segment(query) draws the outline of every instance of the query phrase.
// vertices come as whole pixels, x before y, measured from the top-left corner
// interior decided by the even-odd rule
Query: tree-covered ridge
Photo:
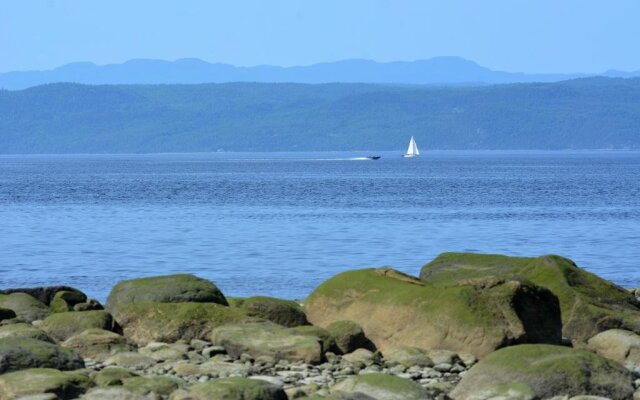
[[[640,79],[589,78],[553,83],[516,84],[473,87],[437,87],[339,83],[333,84],[240,83],[184,85],[106,85],[50,84],[19,91],[0,91],[0,153],[135,152],[172,152],[229,150],[241,151],[352,150],[392,150],[402,148],[410,135],[415,135],[421,147],[431,149],[565,149],[640,148]]]

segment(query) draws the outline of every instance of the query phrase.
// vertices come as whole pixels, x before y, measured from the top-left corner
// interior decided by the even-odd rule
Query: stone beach
[[[0,289],[0,399],[170,399],[174,400],[369,399],[390,400],[415,399],[462,400],[503,399],[640,399],[640,303],[635,290],[623,289],[576,266],[571,260],[554,255],[528,258],[446,252],[424,266],[417,277],[387,267],[345,271],[320,284],[303,302],[260,296],[245,298],[227,297],[212,282],[187,274],[140,278],[116,283],[104,306],[71,286]]]

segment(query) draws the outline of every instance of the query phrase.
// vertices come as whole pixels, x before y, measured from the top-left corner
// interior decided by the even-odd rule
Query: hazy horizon
[[[351,59],[367,59],[383,62],[421,60],[446,55],[458,56],[475,62],[492,70],[528,73],[596,73],[608,70],[633,71],[640,69],[640,54],[633,51],[640,27],[636,22],[640,3],[630,0],[617,1],[615,7],[603,7],[601,2],[572,0],[551,4],[529,1],[491,0],[480,3],[461,1],[442,2],[410,0],[350,1],[299,2],[292,0],[280,0],[267,3],[247,0],[230,3],[212,3],[199,0],[178,3],[159,3],[146,0],[131,2],[122,1],[36,0],[30,2],[7,0],[0,4],[0,72],[46,70],[74,62],[90,62],[100,65],[121,63],[131,59],[149,59],[170,60],[193,58],[239,66],[272,65],[288,67]]]

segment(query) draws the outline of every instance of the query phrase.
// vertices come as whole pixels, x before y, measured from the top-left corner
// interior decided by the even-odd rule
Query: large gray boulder
[[[83,359],[73,351],[48,342],[41,341],[33,339],[15,338],[8,338],[6,339],[0,339],[0,374],[8,372],[31,368],[53,368],[61,370],[71,370],[84,367]]]
[[[231,356],[239,356],[243,353],[247,353],[255,358],[261,356],[272,356],[275,360],[300,361],[307,363],[318,364],[322,359],[322,341],[318,337],[300,334],[295,331],[270,322],[262,322],[220,326],[212,331],[211,340],[212,344],[223,346]]]
[[[589,351],[558,346],[539,344],[527,344],[503,348],[487,356],[468,371],[450,395],[454,400],[488,399],[489,394],[499,392],[500,387],[504,391],[517,389],[521,393],[533,392],[537,398],[550,398],[557,395],[589,395],[606,397],[613,400],[631,399],[634,391],[632,374],[622,366]],[[481,397],[482,392],[488,397]]]
[[[602,356],[613,360],[623,365],[628,369],[635,372],[640,373],[640,336],[632,332],[619,329],[612,329],[600,333],[588,340],[588,348]]]
[[[48,316],[51,312],[47,306],[29,294],[17,292],[18,293],[4,294],[0,294],[0,308],[12,310],[18,317],[27,322],[32,322],[35,320],[41,320]]]
[[[171,275],[143,278],[121,281],[112,288],[107,300],[106,308],[117,317],[120,307],[142,302],[165,303],[180,303],[184,302],[207,303],[214,303],[228,306],[228,302],[222,293],[213,283],[190,274]]]

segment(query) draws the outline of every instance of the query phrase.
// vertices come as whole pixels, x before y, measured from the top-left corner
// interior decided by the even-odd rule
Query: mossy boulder
[[[537,398],[548,398],[558,395],[567,395],[571,396],[584,394],[606,397],[615,400],[629,399],[633,396],[632,374],[618,364],[586,350],[542,344],[532,345],[527,344],[508,347],[494,352],[483,359],[466,373],[459,384],[450,394],[452,398],[459,400],[475,398],[474,394],[486,391],[497,385],[526,385],[532,389]]]
[[[290,328],[286,328],[268,321],[259,323],[249,323],[233,325],[224,325],[213,330],[210,337],[212,344],[223,346],[231,356],[238,357],[243,353],[247,353],[255,358],[261,356],[271,356],[276,360],[299,361],[315,364],[320,363],[322,356],[322,341],[317,337],[300,334]]]
[[[189,390],[190,395],[197,400],[218,400],[222,399],[229,400],[287,400],[286,394],[282,388],[265,381],[255,379],[239,378],[225,378],[194,385]]]
[[[354,321],[343,320],[339,321],[336,321],[326,326],[326,329],[331,335],[335,339],[336,345],[340,353],[349,353],[354,351],[359,348],[365,348],[371,350],[375,350],[375,346],[365,335],[362,327]]]
[[[53,343],[55,341],[50,337],[42,330],[30,324],[24,323],[17,323],[1,326],[0,327],[0,339],[11,338],[23,338],[34,339]]]
[[[322,352],[325,353],[330,351],[336,354],[342,353],[341,352],[336,343],[336,339],[333,337],[329,331],[323,328],[317,326],[309,325],[303,325],[299,326],[290,328],[290,331],[299,334],[309,336],[314,336],[320,339],[322,343]]]
[[[57,341],[62,342],[88,329],[95,329],[114,330],[114,322],[110,314],[103,310],[97,310],[95,311],[73,312],[62,312],[52,314],[43,320],[43,322],[38,326],[50,336]]]
[[[62,312],[73,311],[75,305],[86,301],[87,297],[84,293],[77,291],[71,291],[63,290],[56,293],[50,303],[49,306],[54,313],[58,312]]]
[[[79,373],[69,372],[63,372],[55,369],[43,368],[29,369],[4,374],[0,376],[0,399],[14,399],[26,396],[52,393],[61,399],[73,399],[85,392],[91,385],[91,380],[85,375]]]
[[[94,299],[90,299],[84,302],[75,304],[73,307],[73,311],[86,311],[99,310],[103,310],[104,308],[101,303]]]
[[[136,377],[132,377],[123,379],[123,386],[132,391],[144,395],[154,395],[167,397],[174,391],[183,387],[185,382],[180,379],[175,377],[165,376],[140,376]]]
[[[50,309],[44,304],[29,294],[17,292],[19,293],[4,294],[0,294],[0,307],[6,309],[12,310],[16,315],[26,322],[30,322],[43,319],[50,315],[51,313]]]
[[[103,363],[108,366],[116,366],[125,368],[136,369],[141,369],[148,368],[156,364],[157,360],[143,354],[136,352],[121,352],[113,355],[108,358]]]
[[[120,308],[116,318],[117,322],[122,329],[125,337],[131,340],[138,345],[143,346],[151,342],[166,342],[171,343],[181,339],[188,341],[195,339],[207,339],[211,331],[216,327],[224,324],[235,323],[255,319],[248,316],[244,310],[211,303],[135,303]]]
[[[35,298],[42,303],[49,306],[56,293],[63,291],[83,293],[81,291],[72,287],[66,286],[48,286],[46,287],[18,288],[12,288],[8,289],[0,290],[0,295],[3,294],[24,293],[29,295]]]
[[[590,338],[602,331],[614,328],[627,329],[640,334],[640,310],[638,300],[626,290],[578,267],[573,261],[559,256],[551,255],[539,257],[511,257],[507,256],[463,253],[444,253],[422,268],[420,278],[425,282],[436,285],[453,285],[470,280],[491,277],[526,280],[551,291],[558,297],[562,313],[563,335],[577,344],[584,344]]]
[[[23,369],[34,368],[53,368],[63,370],[71,370],[85,367],[81,357],[70,349],[66,349],[51,343],[33,339],[17,338],[8,338],[6,339],[0,339],[0,373],[4,373]]]
[[[286,300],[269,297],[259,296],[245,298],[238,307],[245,309],[249,315],[265,319],[287,327],[293,327],[309,324],[305,313],[301,306],[296,302],[291,300]]]
[[[131,344],[122,336],[113,332],[102,329],[92,328],[70,337],[61,344],[63,347],[72,349],[83,357],[98,361],[103,361],[111,355],[120,352],[130,351],[134,350],[134,346]]]
[[[406,346],[402,346],[390,350],[390,351],[383,354],[386,365],[402,365],[406,367],[418,366],[421,367],[431,367],[435,364],[426,351],[418,348]]]
[[[425,349],[448,349],[481,357],[501,347],[512,344],[532,342],[559,343],[561,339],[561,326],[558,299],[548,290],[535,285],[513,280],[494,279],[447,286],[432,285],[389,268],[351,270],[340,274],[319,285],[304,303],[308,318],[315,325],[326,327],[336,321],[351,320],[361,325],[366,335],[383,353],[394,347],[409,346]]]
[[[214,303],[228,306],[228,302],[222,293],[213,283],[190,274],[170,275],[135,279],[121,281],[112,288],[107,300],[106,308],[117,317],[121,307],[137,303],[181,303],[185,302],[196,303]]]
[[[431,397],[426,390],[416,383],[410,380],[390,375],[379,373],[371,373],[348,378],[330,388],[332,394],[345,394],[352,398],[361,398],[381,400],[423,400]]]
[[[120,367],[109,366],[99,371],[93,378],[95,384],[101,387],[114,386],[118,385],[122,385],[124,379],[131,378],[137,375],[133,373],[128,369]]]
[[[640,336],[632,332],[618,329],[613,329],[602,332],[591,338],[588,342],[588,348],[594,351],[601,356],[611,359],[623,365],[628,369],[640,374]]]

